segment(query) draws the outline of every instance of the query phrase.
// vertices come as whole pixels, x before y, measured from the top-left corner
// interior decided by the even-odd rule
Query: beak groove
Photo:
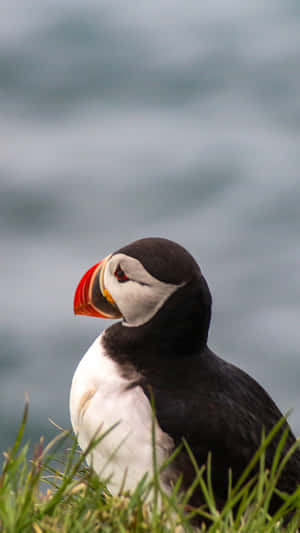
[[[104,272],[107,261],[110,257],[110,255],[93,266],[84,274],[79,283],[75,292],[74,299],[74,313],[80,315],[84,315],[105,318],[118,318],[122,316],[114,301],[109,293],[104,286]]]

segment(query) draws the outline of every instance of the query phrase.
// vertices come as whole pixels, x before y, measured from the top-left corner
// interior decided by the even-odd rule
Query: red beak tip
[[[111,306],[110,302],[106,302],[106,305],[110,303],[111,309],[99,309],[97,305],[93,305],[90,292],[92,283],[95,276],[99,272],[99,268],[106,262],[107,258],[105,259],[99,262],[92,267],[84,274],[79,283],[75,292],[73,304],[73,310],[75,315],[84,315],[97,317],[104,318],[117,318],[122,316],[120,312],[119,312]],[[104,294],[102,297],[106,301]]]

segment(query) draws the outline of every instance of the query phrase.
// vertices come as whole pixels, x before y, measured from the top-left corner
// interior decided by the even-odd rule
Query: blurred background
[[[30,411],[27,435],[34,443],[42,433],[48,441],[56,432],[47,419],[69,428],[68,395],[75,367],[91,342],[109,324],[103,320],[72,316],[73,293],[81,276],[93,264],[122,245],[145,236],[163,236],[183,244],[199,262],[212,291],[214,303],[209,345],[220,355],[245,369],[265,387],[284,412],[293,407],[291,423],[296,434],[300,435],[300,247],[300,4],[296,1],[214,0],[205,3],[162,0],[151,2],[52,0],[24,2],[4,0],[0,29],[0,146],[1,316],[0,381],[1,451],[13,443],[23,410],[25,392],[29,393]]]

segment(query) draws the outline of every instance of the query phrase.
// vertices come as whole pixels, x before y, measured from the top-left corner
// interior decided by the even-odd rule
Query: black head
[[[119,249],[108,259],[104,275],[104,285],[123,317],[123,321],[108,329],[105,336],[108,346],[115,354],[117,349],[136,353],[137,358],[141,356],[141,352],[147,345],[147,350],[153,359],[155,353],[178,355],[190,354],[200,350],[206,345],[211,314],[211,297],[209,289],[198,265],[191,255],[181,246],[169,240],[161,238],[146,238],[134,242]]]
[[[135,241],[119,249],[113,255],[121,253],[137,259],[149,273],[157,279],[166,283],[170,283],[178,285],[184,282],[186,283],[200,276],[201,275],[200,268],[189,252],[182,246],[174,242],[164,238],[144,238]]]

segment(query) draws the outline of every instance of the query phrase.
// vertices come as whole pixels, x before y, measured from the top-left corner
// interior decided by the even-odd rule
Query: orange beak
[[[110,257],[110,255],[93,266],[84,274],[77,287],[74,298],[74,313],[76,314],[106,318],[118,318],[122,316],[110,293],[105,289],[103,280],[106,263]]]

